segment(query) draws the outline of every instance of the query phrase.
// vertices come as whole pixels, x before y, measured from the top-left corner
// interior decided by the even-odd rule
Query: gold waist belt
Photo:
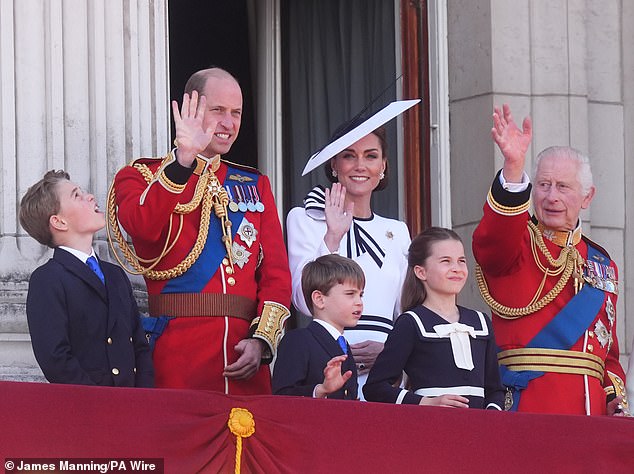
[[[148,295],[148,303],[150,316],[159,316],[164,315],[176,317],[220,317],[229,316],[244,319],[250,322],[256,317],[257,303],[252,299],[239,295],[208,293],[169,293],[163,294]]]
[[[602,382],[605,369],[604,361],[599,357],[592,354],[581,352],[564,350],[533,348],[520,348],[502,351],[498,355],[498,363],[505,366],[512,371],[526,371],[524,370],[547,372],[588,375],[596,378]]]

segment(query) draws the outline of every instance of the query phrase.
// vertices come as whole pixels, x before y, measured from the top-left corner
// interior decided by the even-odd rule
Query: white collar
[[[84,263],[86,263],[87,259],[92,256],[96,256],[94,249],[91,248],[91,253],[87,254],[82,251],[65,246],[60,246],[57,248],[60,248],[70,253],[76,257]]]
[[[314,318],[313,320],[319,324],[326,329],[333,338],[333,339],[337,340],[339,336],[340,336],[344,335],[338,331],[334,326],[327,322],[326,321]]]

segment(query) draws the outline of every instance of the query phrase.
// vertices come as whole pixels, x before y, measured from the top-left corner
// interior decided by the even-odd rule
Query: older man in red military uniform
[[[157,387],[208,389],[234,394],[270,394],[270,374],[266,363],[272,359],[289,311],[291,288],[287,257],[276,207],[268,178],[252,168],[223,161],[219,156],[228,152],[239,133],[242,110],[242,92],[235,78],[220,68],[197,71],[188,81],[180,110],[176,102],[172,103],[176,129],[176,148],[164,158],[142,158],[121,169],[116,175],[110,200],[110,229],[131,266],[145,277],[148,291],[150,315],[148,329],[156,341],[153,354]],[[134,249],[127,245],[118,227],[118,221],[132,239]]]
[[[522,131],[516,126],[508,106],[504,104],[503,112],[495,108],[492,136],[504,155],[504,166],[495,178],[484,207],[484,215],[473,236],[474,255],[479,265],[476,274],[481,293],[491,308],[504,384],[508,387],[508,405],[510,409],[528,412],[578,414],[628,414],[624,372],[619,362],[619,351],[616,333],[616,307],[618,291],[617,267],[606,251],[581,233],[580,210],[588,207],[595,193],[588,159],[570,147],[550,147],[537,156],[532,192],[535,216],[531,218],[528,213],[531,185],[524,171],[525,155],[532,136],[531,118],[525,118]]]

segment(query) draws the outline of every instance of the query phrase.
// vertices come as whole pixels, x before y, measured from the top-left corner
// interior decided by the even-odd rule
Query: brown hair
[[[387,187],[389,178],[389,168],[387,156],[388,147],[385,127],[381,126],[370,133],[378,137],[382,153],[382,157],[385,164],[384,178],[380,180],[378,184],[373,191],[381,191]],[[327,178],[332,184],[338,182],[338,178],[333,176],[332,173],[331,158],[325,162],[324,171]],[[336,136],[337,132],[332,135]]]
[[[62,170],[50,170],[36,183],[29,188],[21,200],[19,212],[19,220],[21,225],[29,235],[42,244],[52,248],[55,247],[49,225],[50,217],[58,213],[60,209],[60,202],[57,189],[58,185],[61,181],[70,180],[69,174]]]
[[[360,266],[354,261],[348,258],[335,254],[328,254],[319,257],[313,261],[307,263],[303,269],[301,278],[302,290],[306,304],[312,315],[313,311],[312,294],[315,289],[325,295],[337,284],[342,284],[347,281],[354,284],[360,289],[365,288],[365,276]]]
[[[402,289],[401,302],[401,311],[405,312],[423,303],[427,295],[423,284],[419,278],[414,274],[414,267],[418,265],[424,265],[431,252],[432,245],[437,242],[447,240],[455,240],[462,243],[461,239],[457,233],[450,229],[438,227],[430,227],[416,236],[412,241],[409,247],[408,254],[408,269]]]
[[[211,67],[211,68],[200,70],[192,74],[188,80],[185,86],[184,92],[190,95],[195,89],[199,95],[204,95],[207,82],[209,78],[214,77],[220,79],[232,79],[239,85],[238,81],[230,72],[218,67]]]

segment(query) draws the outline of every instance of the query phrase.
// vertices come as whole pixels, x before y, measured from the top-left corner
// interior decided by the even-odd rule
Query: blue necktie
[[[86,263],[94,273],[98,276],[101,281],[101,282],[105,284],[105,280],[104,275],[101,269],[97,260],[94,256],[92,256],[87,259]]]
[[[348,351],[347,343],[345,338],[343,337],[345,336],[339,336],[337,340],[337,341],[343,352],[343,353],[347,355]]]

